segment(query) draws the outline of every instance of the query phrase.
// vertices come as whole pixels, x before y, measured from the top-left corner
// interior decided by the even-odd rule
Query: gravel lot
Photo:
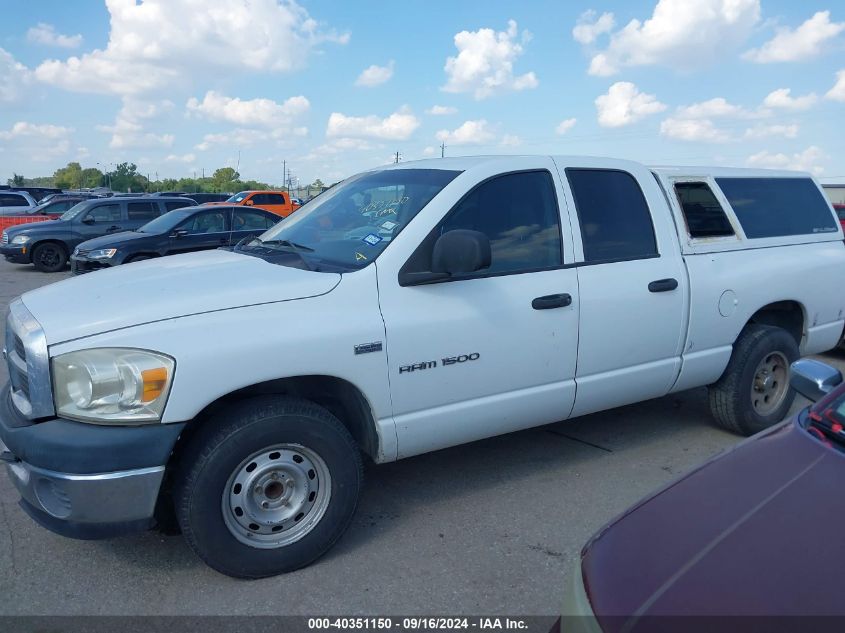
[[[0,482],[0,615],[107,614],[124,615],[271,614],[461,614],[465,613],[547,615],[559,613],[564,583],[583,543],[597,529],[636,500],[740,439],[711,425],[704,388],[635,405],[389,464],[367,467],[365,490],[353,527],[328,555],[309,568],[281,577],[249,582],[232,580],[205,567],[179,537],[150,533],[107,541],[75,541],[56,536],[35,525],[17,506],[18,496],[3,469]],[[48,275],[0,261],[0,302],[3,308],[21,292],[68,277],[66,273]],[[845,368],[845,355],[831,351],[824,359]]]

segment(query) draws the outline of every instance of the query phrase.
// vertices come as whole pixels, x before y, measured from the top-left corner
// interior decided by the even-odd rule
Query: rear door
[[[586,161],[582,164],[560,165],[568,197],[576,251],[580,305],[578,355],[576,377],[577,392],[573,415],[579,415],[664,395],[669,391],[678,375],[687,318],[688,292],[687,278],[670,213],[663,193],[647,168],[624,162],[617,170],[594,166]]]
[[[276,224],[280,218],[256,209],[252,209],[241,207],[234,207],[232,210],[232,229],[231,233],[230,244],[234,245],[245,238],[259,235]]]
[[[170,241],[170,254],[184,253],[212,249],[229,244],[229,217],[230,213],[228,207],[218,207],[198,212],[177,226],[171,234]]]
[[[137,202],[127,202],[127,219],[126,224],[127,230],[133,230],[140,227],[159,216],[160,212],[158,202],[154,201],[141,201]]]

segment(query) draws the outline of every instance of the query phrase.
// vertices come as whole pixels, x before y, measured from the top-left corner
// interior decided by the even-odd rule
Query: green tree
[[[20,187],[25,185],[26,181],[25,177],[16,173],[13,173],[13,177],[7,180],[7,184],[11,186],[16,186]]]
[[[98,168],[86,168],[81,170],[80,177],[81,183],[81,187],[86,188],[95,188],[103,185],[104,175]]]
[[[238,181],[241,175],[234,169],[230,167],[216,169],[212,177],[212,185],[215,192],[227,191],[235,187],[234,183]]]
[[[147,178],[137,172],[137,166],[133,163],[125,162],[117,165],[113,171],[108,174],[111,182],[111,187],[113,191],[130,192],[142,192],[146,191],[149,185]]]
[[[56,170],[53,177],[55,182],[56,187],[64,189],[78,188],[82,186],[82,170],[81,165],[77,162],[70,162],[66,167]]]
[[[321,179],[317,178],[309,187],[309,189],[312,188],[319,190],[321,190],[326,187],[325,186]]]

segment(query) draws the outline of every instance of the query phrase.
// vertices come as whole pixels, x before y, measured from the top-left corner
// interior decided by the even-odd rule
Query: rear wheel
[[[752,435],[781,421],[789,411],[795,395],[789,384],[789,367],[799,356],[798,347],[793,337],[782,328],[752,324],[745,328],[736,343],[729,363],[722,377],[708,389],[711,411],[718,424],[731,431],[745,435]]]
[[[359,450],[347,429],[328,411],[308,401],[285,397],[263,397],[242,402],[205,422],[182,456],[175,483],[174,496],[177,518],[183,534],[192,548],[211,567],[227,575],[243,578],[260,578],[294,570],[309,564],[330,549],[348,527],[356,508],[362,483],[362,464]]]
[[[61,270],[66,266],[68,258],[67,250],[60,244],[50,242],[37,245],[33,250],[32,255],[32,260],[36,269],[42,272],[57,272]]]

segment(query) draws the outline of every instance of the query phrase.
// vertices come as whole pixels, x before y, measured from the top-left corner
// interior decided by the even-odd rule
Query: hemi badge
[[[363,354],[382,351],[382,342],[374,342],[365,344],[355,345],[354,350],[355,355]]]

